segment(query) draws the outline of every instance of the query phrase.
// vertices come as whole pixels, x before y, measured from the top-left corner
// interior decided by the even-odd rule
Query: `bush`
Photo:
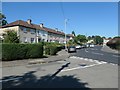
[[[56,55],[56,54],[58,51],[57,46],[51,46],[50,51],[50,55]]]
[[[58,43],[47,43],[43,44],[45,45],[45,54],[50,55],[56,55],[56,53],[62,49],[63,49],[63,45]]]
[[[107,41],[107,46],[108,46],[113,49],[120,50],[120,38],[118,37],[116,37],[112,39],[108,42]]]
[[[50,55],[50,46],[45,46],[45,54]]]
[[[2,44],[2,60],[12,60],[30,58],[39,58],[43,56],[43,48],[42,44],[16,44],[10,43],[12,44]]]

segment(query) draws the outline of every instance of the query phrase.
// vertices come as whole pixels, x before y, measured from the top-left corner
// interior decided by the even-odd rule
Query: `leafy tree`
[[[0,26],[3,26],[7,24],[7,22],[6,18],[4,14],[0,13]]]
[[[103,43],[103,38],[99,36],[95,36],[94,38],[95,44],[99,44],[99,45]]]
[[[76,36],[74,31],[72,31],[72,33],[75,37]]]
[[[74,45],[74,41],[73,40],[69,40],[67,44],[69,45],[67,46],[71,45]]]
[[[103,36],[102,38],[104,39],[107,38]]]
[[[112,37],[107,38],[110,39],[112,39]]]
[[[86,43],[87,41],[87,39],[85,35],[79,35],[81,34],[77,35],[74,39],[74,42],[78,44]]]
[[[120,38],[120,36],[116,36],[113,38]]]
[[[13,31],[7,31],[7,35],[6,33],[4,36],[3,42],[6,43],[19,43],[19,39],[17,35],[17,32]]]
[[[93,38],[90,36],[88,36],[88,40],[91,40]]]

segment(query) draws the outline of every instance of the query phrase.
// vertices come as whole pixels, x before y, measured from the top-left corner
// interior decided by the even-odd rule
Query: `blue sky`
[[[64,31],[64,20],[65,18],[69,19],[67,23],[67,33],[71,33],[74,30],[76,34],[83,34],[88,36],[97,35],[108,37],[113,37],[118,35],[118,3],[116,2],[74,2],[76,3],[70,2],[72,3],[68,2],[39,2],[35,3],[31,2],[9,2],[3,2],[2,11],[2,12],[6,15],[8,23],[18,20],[22,20],[26,21],[28,19],[32,19],[32,23],[38,24],[43,23],[44,23],[44,26],[51,28],[57,28]],[[62,10],[64,11],[64,16],[62,11]]]

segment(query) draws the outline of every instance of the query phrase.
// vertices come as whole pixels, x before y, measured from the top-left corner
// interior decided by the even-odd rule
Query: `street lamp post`
[[[67,45],[66,42],[67,44],[66,37],[66,31],[67,19],[65,19],[65,50],[67,50]]]

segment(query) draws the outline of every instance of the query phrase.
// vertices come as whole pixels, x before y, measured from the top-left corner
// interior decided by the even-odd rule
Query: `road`
[[[118,59],[120,56],[120,55],[112,53],[108,53],[108,52],[101,51],[102,46],[96,46],[93,48],[86,48],[77,50],[77,53],[70,54],[72,55],[70,56],[74,56],[86,58],[95,60],[104,61],[109,63],[118,64]]]
[[[92,48],[82,49],[78,50],[77,53],[71,53],[71,55],[70,57],[60,61],[53,62],[41,64],[24,65],[20,66],[7,67],[3,67],[2,70],[2,77],[0,77],[0,83],[2,83],[3,88],[87,88],[87,90],[91,90],[91,88],[118,88],[118,65],[116,64],[117,56],[113,56],[116,54],[108,53],[104,52],[100,50],[102,48],[98,46],[94,47],[96,48]],[[65,55],[61,56],[64,57],[64,56]],[[110,63],[107,62],[112,62]]]

